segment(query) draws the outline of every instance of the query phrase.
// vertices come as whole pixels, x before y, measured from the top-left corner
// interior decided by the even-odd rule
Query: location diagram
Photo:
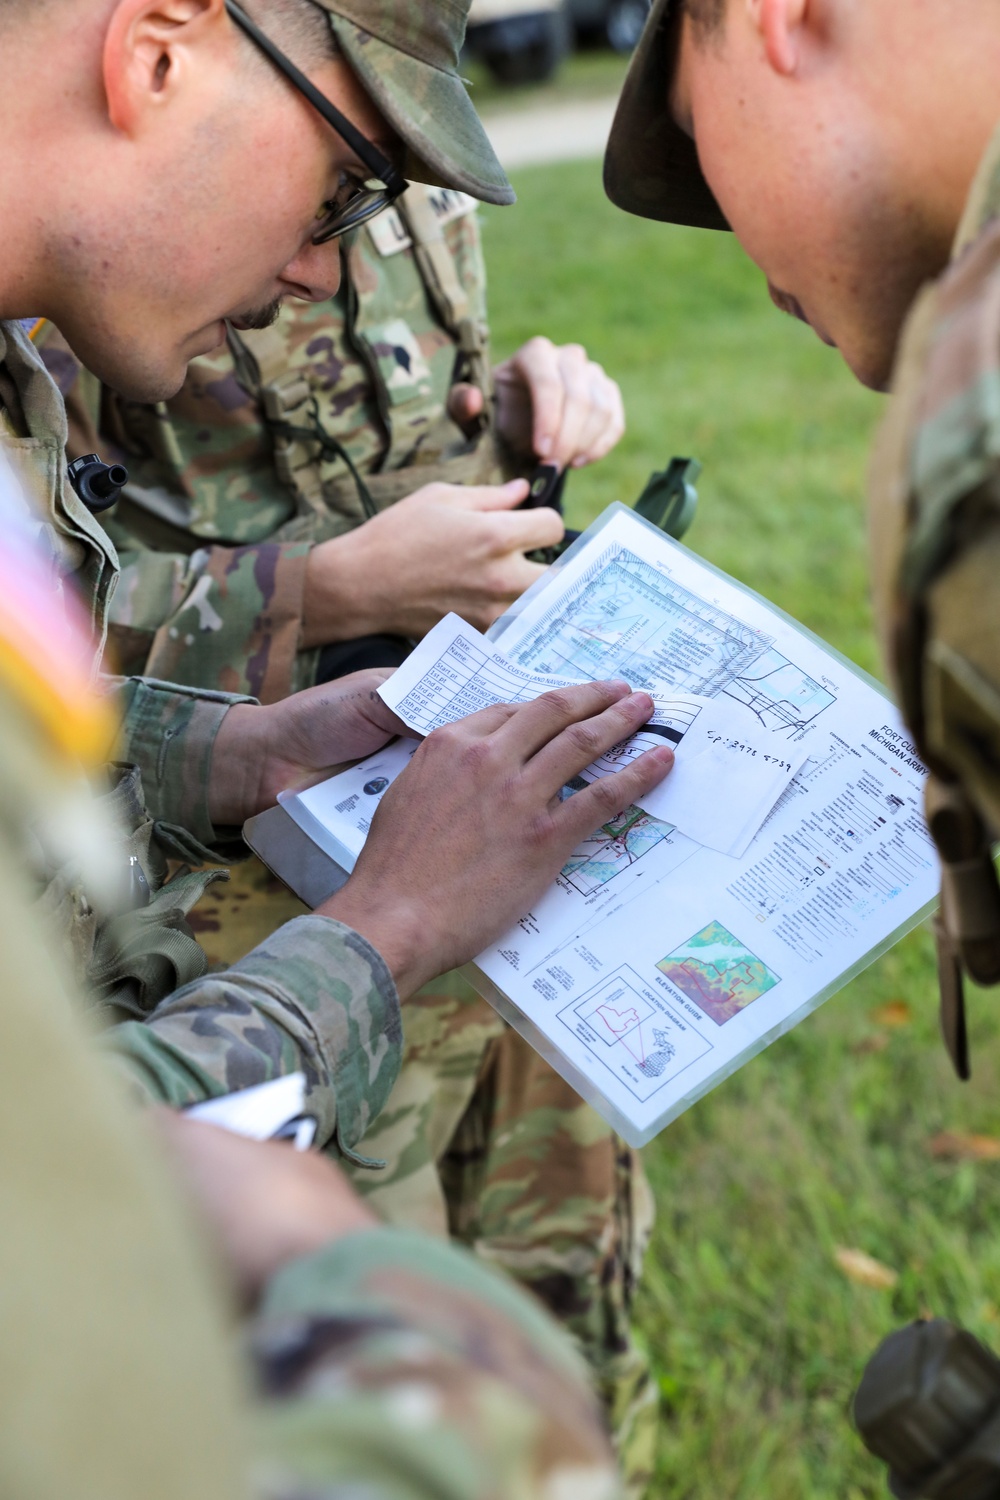
[[[586,1046],[593,1057],[617,1076],[637,1099],[645,1100],[711,1049],[711,1043],[628,965],[622,966],[583,997],[560,1012],[560,1018]]]

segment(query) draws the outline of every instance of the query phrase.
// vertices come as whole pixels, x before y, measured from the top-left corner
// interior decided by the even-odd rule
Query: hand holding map
[[[673,776],[640,799],[644,810],[670,823],[695,841],[726,854],[741,855],[805,758],[805,748],[773,744],[773,738],[748,709],[735,700],[661,691],[652,691],[656,711],[643,729],[593,762],[580,776],[585,782],[616,772],[645,751],[665,742],[675,749],[677,760]],[[530,701],[543,693],[567,685],[565,680],[518,665],[453,613],[439,623],[378,691],[384,702],[417,734],[424,735],[487,706]]]
[[[423,735],[453,712],[526,697],[557,685],[620,678],[650,694],[657,710],[643,730],[587,768],[591,775],[628,759],[647,736],[676,736],[677,764],[660,787],[586,834],[543,894],[521,902],[519,918],[467,970],[478,989],[632,1145],[641,1145],[754,1054],[798,1022],[926,914],[937,893],[937,862],[922,816],[923,767],[883,689],[793,621],[620,506],[612,506],[491,632],[489,640],[447,621],[395,678],[392,706]],[[356,768],[281,803],[310,839],[348,870],[362,848],[374,809],[417,747],[402,739]],[[734,763],[741,759],[758,771],[744,773],[742,801],[736,801]],[[772,799],[771,766],[780,767],[783,791]]]

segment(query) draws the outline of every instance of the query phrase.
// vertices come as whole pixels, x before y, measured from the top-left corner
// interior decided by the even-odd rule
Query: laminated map
[[[743,739],[729,732],[728,754],[766,757],[791,768],[774,803],[729,796],[720,784],[714,810],[718,826],[698,839],[680,830],[685,808],[667,818],[648,808],[628,807],[581,843],[545,894],[466,971],[477,988],[628,1141],[639,1146],[838,990],[930,912],[936,899],[938,862],[921,814],[925,769],[882,687],[784,614],[620,505],[613,505],[490,632],[490,642],[515,672],[549,682],[622,678],[662,702],[692,701],[691,723],[751,725]],[[288,813],[346,869],[353,867],[381,794],[405,766],[418,742],[405,739],[309,792],[281,797]],[[399,681],[426,714],[445,669],[436,661]],[[684,787],[684,742],[695,729],[680,723],[674,795]]]

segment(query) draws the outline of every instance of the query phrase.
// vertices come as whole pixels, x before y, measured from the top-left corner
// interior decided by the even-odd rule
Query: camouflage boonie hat
[[[674,62],[677,26],[671,24],[671,6],[676,19],[676,0],[655,0],[627,75],[610,134],[604,162],[604,187],[609,198],[618,206],[638,216],[685,225],[725,230],[730,228],[702,174],[694,142],[675,124],[669,109],[669,88]]]
[[[504,206],[514,203],[515,194],[481,124],[458,71],[459,54],[464,38],[469,0],[313,0],[328,13],[336,41],[363,86],[404,142],[408,152],[401,169],[409,179],[462,190],[483,201]]]

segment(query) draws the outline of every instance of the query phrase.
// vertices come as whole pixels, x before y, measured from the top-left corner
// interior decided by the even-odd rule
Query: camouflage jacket
[[[105,529],[78,498],[66,478],[67,421],[62,403],[23,326],[0,323],[0,449],[47,527],[48,543],[58,564],[57,588],[73,587],[88,609],[95,642],[94,671],[96,677],[107,638],[109,612],[119,580],[119,556]],[[161,682],[109,680],[107,685],[121,696],[125,726],[124,747],[126,757],[141,767],[146,790],[171,851],[175,832],[180,855],[210,857],[207,847],[217,841],[207,810],[205,774],[217,730],[227,709],[242,698],[220,694],[199,694]],[[160,724],[170,732],[166,740],[158,730]]]
[[[248,1332],[242,1371],[234,1355],[224,1307],[188,1210],[163,1170],[153,1143],[108,1077],[78,1013],[84,999],[31,887],[31,850],[48,831],[65,835],[78,816],[96,841],[117,836],[100,825],[75,765],[67,726],[94,708],[85,665],[76,684],[72,657],[47,677],[35,652],[22,649],[32,632],[52,637],[48,599],[13,587],[4,463],[0,455],[0,507],[8,540],[0,564],[0,1018],[5,1045],[0,1053],[0,1297],[5,1335],[0,1344],[0,1493],[8,1500],[97,1495],[103,1500],[348,1500],[549,1500],[564,1493],[610,1500],[618,1493],[610,1451],[578,1358],[537,1304],[463,1251],[415,1234],[379,1228],[350,1236],[305,1259],[287,1264],[269,1286]],[[294,977],[295,954],[287,950],[284,965],[246,967],[231,983],[246,1007],[268,992],[277,1011],[283,983]],[[321,930],[307,925],[297,941],[320,947]]]
[[[151,408],[120,400],[83,372],[54,329],[44,331],[39,349],[68,401],[72,451],[112,453],[126,463],[132,479],[109,527],[121,554],[124,575],[111,612],[111,634],[121,667],[176,682],[247,692],[269,703],[314,680],[319,653],[299,651],[306,563],[311,544],[341,533],[429,481],[490,482],[512,471],[487,426],[470,439],[447,416],[448,395],[455,381],[472,381],[483,389],[491,410],[483,263],[474,201],[458,193],[412,185],[402,200],[344,243],[344,281],[336,298],[321,304],[289,303],[271,330],[231,334],[226,348],[192,363],[184,389],[173,401]]]
[[[938,927],[943,1029],[959,1073],[967,1076],[968,1063],[961,978],[964,970],[982,984],[1000,983],[1000,893],[991,857],[991,840],[1000,837],[1000,453],[1000,129],[981,163],[957,236],[951,266],[918,297],[904,331],[893,382],[893,397],[873,463],[870,513],[876,605],[886,655],[907,723],[930,773],[926,797],[928,820],[942,863],[942,899]]]
[[[257,1452],[266,1500],[439,1500],[548,1500],[565,1495],[614,1500],[622,1492],[602,1423],[579,1357],[534,1298],[457,1247],[416,1232],[383,1228],[356,1235],[278,1274],[270,1288],[252,1345],[265,1390],[276,1402],[259,1412]]]
[[[134,678],[119,687],[127,709],[123,752],[130,763],[113,773],[107,795],[119,831],[120,897],[109,915],[99,916],[74,856],[32,839],[24,851],[25,868],[32,869],[42,906],[96,1000],[115,1017],[140,1015],[109,1032],[109,1046],[144,1096],[181,1104],[267,1080],[284,1072],[305,1069],[321,1136],[350,1154],[386,1098],[400,1066],[401,1032],[398,996],[381,956],[356,934],[325,917],[303,917],[276,932],[264,947],[222,976],[205,977],[206,957],[186,928],[184,917],[214,872],[183,872],[168,882],[163,847],[191,858],[217,837],[208,817],[205,792],[215,734],[233,698]],[[58,590],[74,577],[98,644],[118,575],[115,549],[65,479],[66,424],[59,397],[22,327],[3,323],[0,327],[0,447],[40,516],[52,570],[52,609],[58,609]],[[91,675],[97,678],[99,650],[93,651]],[[144,783],[156,816],[145,811]]]

